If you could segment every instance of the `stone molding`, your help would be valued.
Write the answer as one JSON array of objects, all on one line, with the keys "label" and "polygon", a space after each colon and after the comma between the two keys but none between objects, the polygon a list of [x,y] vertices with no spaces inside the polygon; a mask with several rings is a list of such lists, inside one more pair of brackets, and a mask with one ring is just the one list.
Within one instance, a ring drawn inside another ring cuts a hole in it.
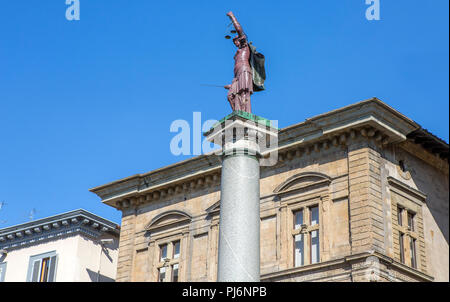
[{"label": "stone molding", "polygon": [[[376,257],[381,264],[395,269],[406,275],[410,275],[418,281],[427,281],[432,282],[434,278],[416,269],[407,266],[397,261],[392,258],[375,251],[368,251],[328,261],[287,269],[261,275],[261,281],[270,281],[279,278],[287,279],[287,277],[302,273],[311,273],[322,270],[329,271],[330,268],[334,266],[350,266],[351,270],[346,273],[350,279],[352,275],[362,275],[366,274],[365,269],[371,269],[370,265],[355,265],[353,264],[364,262],[370,257]],[[336,275],[332,276],[336,278]]]},{"label": "stone molding", "polygon": [[[381,101],[373,98],[308,119],[304,122],[290,126],[279,131],[279,145],[277,149],[279,161],[277,166],[303,156],[325,151],[331,147],[347,146],[353,141],[364,139],[372,142],[381,149],[390,145],[405,142],[408,134],[420,129],[419,125]],[[90,190],[101,198],[102,202],[122,211],[129,208],[133,208],[179,194],[192,192],[208,188],[220,189],[221,162],[219,157],[206,154],[146,173],[136,175],[91,189]],[[261,156],[266,156],[274,149],[263,152]],[[269,169],[272,167],[262,167],[262,169]]]},{"label": "stone molding", "polygon": [[[294,192],[294,191],[306,189],[312,186],[327,186],[333,181],[330,177],[322,173],[316,172],[304,172],[290,177],[282,183],[275,188],[274,193],[279,196],[285,194]],[[307,179],[308,178],[313,178],[314,180],[304,184],[294,185],[299,181]]]},{"label": "stone molding", "polygon": [[[177,210],[173,210],[171,211],[167,211],[160,214],[154,217],[150,223],[145,228],[146,231],[152,232],[157,230],[161,228],[165,228],[169,227],[173,225],[178,225],[178,224],[191,222],[192,218],[193,217],[189,214],[185,212]],[[175,216],[178,218],[174,220],[166,223],[159,223],[165,218],[171,216]]]},{"label": "stone molding", "polygon": [[398,180],[390,176],[387,179],[390,186],[391,184],[391,190],[393,189],[394,190],[401,195],[404,195],[404,191],[408,194],[405,198],[409,198],[413,197],[413,201],[420,206],[422,206],[422,204],[426,202],[427,196],[426,194],[418,190],[413,188]]},{"label": "stone molding", "polygon": [[0,230],[0,249],[5,249],[9,250],[13,249],[26,247],[34,244],[38,244],[50,240],[55,240],[62,237],[71,235],[82,234],[94,239],[98,239],[104,234],[108,233],[118,237],[120,230],[119,225],[88,212],[84,210],[76,210],[70,212],[11,227]]}]

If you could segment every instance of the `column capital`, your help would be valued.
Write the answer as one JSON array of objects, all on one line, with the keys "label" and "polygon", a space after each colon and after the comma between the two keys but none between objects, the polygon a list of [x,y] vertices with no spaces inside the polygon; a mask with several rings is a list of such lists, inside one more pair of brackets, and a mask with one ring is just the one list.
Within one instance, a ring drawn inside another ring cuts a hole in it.
[{"label": "column capital", "polygon": [[225,156],[230,156],[243,155],[260,158],[262,153],[271,149],[277,149],[278,145],[278,128],[275,127],[276,121],[272,122],[264,118],[251,114],[239,112],[234,112],[214,125],[211,129],[204,133],[207,140],[221,147],[215,154]]}]

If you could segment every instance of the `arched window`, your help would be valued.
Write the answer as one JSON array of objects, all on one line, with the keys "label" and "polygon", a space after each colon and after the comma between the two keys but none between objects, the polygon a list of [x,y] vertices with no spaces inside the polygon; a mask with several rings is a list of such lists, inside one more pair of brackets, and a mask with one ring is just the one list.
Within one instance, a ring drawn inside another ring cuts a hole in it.
[{"label": "arched window", "polygon": [[153,218],[146,228],[146,235],[150,239],[149,243],[151,269],[152,281],[165,282],[172,282],[183,281],[185,278],[183,271],[185,265],[186,255],[182,252],[186,250],[189,228],[192,218],[190,214],[177,210],[173,210],[159,214]]},{"label": "arched window", "polygon": [[329,199],[329,186],[331,182],[331,178],[324,174],[316,172],[307,172],[298,174],[288,178],[275,189],[274,193],[279,197],[281,205],[286,208],[286,214],[284,219],[288,220],[286,225],[289,226],[288,234],[290,234],[288,239],[292,248],[289,252],[288,250],[291,266],[296,267],[320,262],[323,249],[323,220],[322,205],[323,201]]}]

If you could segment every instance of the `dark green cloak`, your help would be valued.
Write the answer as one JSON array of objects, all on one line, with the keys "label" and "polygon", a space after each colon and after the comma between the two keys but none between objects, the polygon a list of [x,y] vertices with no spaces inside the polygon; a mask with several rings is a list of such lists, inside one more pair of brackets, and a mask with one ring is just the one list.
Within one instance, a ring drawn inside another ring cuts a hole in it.
[{"label": "dark green cloak", "polygon": [[253,90],[256,91],[260,91],[265,90],[264,83],[264,82],[266,78],[265,68],[264,63],[265,65],[265,59],[264,55],[258,52],[257,51],[255,47],[250,43],[249,42],[250,56],[250,64],[252,68],[253,74]]}]

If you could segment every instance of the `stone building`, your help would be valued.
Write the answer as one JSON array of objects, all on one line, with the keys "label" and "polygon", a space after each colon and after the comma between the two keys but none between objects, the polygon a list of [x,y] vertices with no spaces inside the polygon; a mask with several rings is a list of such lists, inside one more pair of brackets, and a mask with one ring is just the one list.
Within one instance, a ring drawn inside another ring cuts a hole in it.
[{"label": "stone building", "polygon": [[0,229],[0,282],[111,282],[115,280],[117,264],[120,227],[114,223],[84,210],[80,209],[6,228]]},{"label": "stone building", "polygon": [[[275,166],[261,167],[260,192],[261,281],[449,281],[449,214],[448,144],[431,134],[416,123],[379,100],[375,98],[322,114],[279,131],[278,162]],[[123,212],[120,238],[117,281],[215,281],[217,277],[217,257],[219,228],[221,163],[217,156],[203,155],[150,172],[133,176],[91,189],[105,203]]]}]

